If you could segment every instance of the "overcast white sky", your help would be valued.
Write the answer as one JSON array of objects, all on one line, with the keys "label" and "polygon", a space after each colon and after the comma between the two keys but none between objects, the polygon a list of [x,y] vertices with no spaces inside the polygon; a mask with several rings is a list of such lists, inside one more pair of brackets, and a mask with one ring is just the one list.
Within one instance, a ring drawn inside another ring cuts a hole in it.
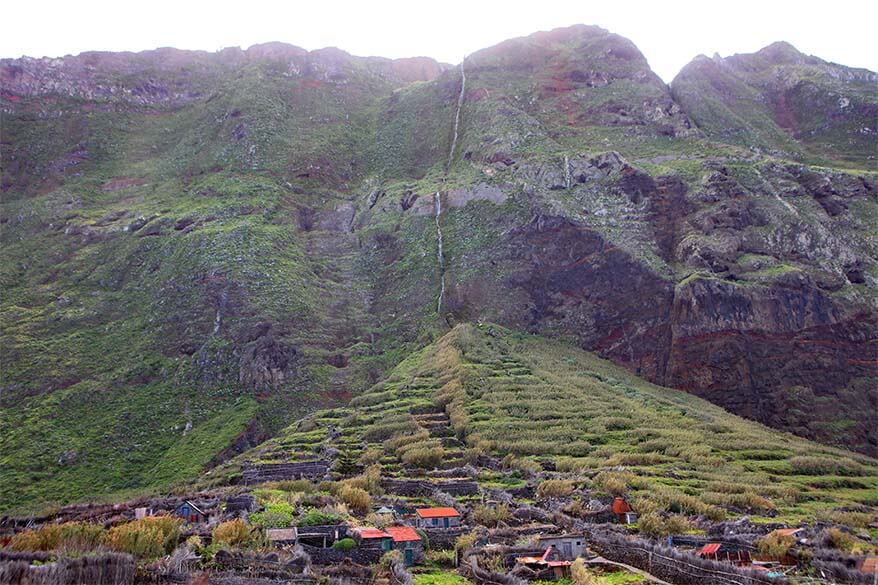
[{"label": "overcast white sky", "polygon": [[878,70],[878,45],[875,40],[878,1],[833,0],[828,2],[772,0],[679,1],[567,0],[435,0],[428,2],[389,0],[319,0],[271,2],[265,0],[209,1],[163,0],[84,0],[6,2],[0,11],[4,23],[0,43],[1,57],[60,56],[91,50],[141,50],[167,46],[214,51],[227,46],[247,47],[260,42],[283,41],[312,50],[333,45],[354,54],[399,57],[424,55],[455,64],[466,54],[515,36],[578,23],[595,24],[632,39],[645,55],[653,68],[667,82],[697,54],[752,52],[774,41],[784,39],[806,53],[843,64]]}]

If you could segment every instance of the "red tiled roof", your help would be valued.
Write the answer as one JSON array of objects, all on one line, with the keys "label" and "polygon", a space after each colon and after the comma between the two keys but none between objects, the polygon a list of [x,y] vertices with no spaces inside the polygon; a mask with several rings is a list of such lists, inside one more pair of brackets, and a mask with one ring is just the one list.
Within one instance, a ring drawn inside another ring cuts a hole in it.
[{"label": "red tiled roof", "polygon": [[458,517],[459,517],[459,513],[454,508],[448,507],[441,507],[437,508],[416,509],[416,512],[419,517],[424,518]]},{"label": "red tiled roof", "polygon": [[698,554],[703,555],[708,555],[717,553],[721,547],[721,543],[709,543],[704,545]]},{"label": "red tiled roof", "polygon": [[413,528],[406,526],[395,526],[386,528],[386,532],[393,538],[394,542],[421,541],[421,538]]},{"label": "red tiled roof", "polygon": [[864,573],[878,573],[878,557],[868,557],[863,560],[861,564],[860,571]]},{"label": "red tiled roof", "polygon": [[391,535],[381,530],[374,528],[361,528],[356,530],[357,535],[362,539],[376,539],[391,538]]}]

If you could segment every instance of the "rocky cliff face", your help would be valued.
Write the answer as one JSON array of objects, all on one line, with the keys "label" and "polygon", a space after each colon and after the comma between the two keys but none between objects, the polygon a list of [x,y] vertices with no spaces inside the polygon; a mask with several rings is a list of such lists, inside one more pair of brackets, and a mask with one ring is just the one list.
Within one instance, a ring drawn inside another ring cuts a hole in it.
[{"label": "rocky cliff face", "polygon": [[[598,28],[578,26],[509,41],[467,57],[463,89],[460,71],[428,60],[363,59],[332,49],[310,52],[279,43],[212,54],[169,50],[2,62],[3,149],[2,261],[4,368],[0,399],[5,415],[0,441],[9,469],[0,486],[23,502],[148,485],[164,485],[268,436],[314,405],[344,402],[455,321],[483,320],[570,339],[654,381],[690,390],[741,414],[806,436],[876,452],[876,286],[878,282],[878,188],[859,131],[833,114],[827,132],[847,134],[851,149],[834,151],[816,134],[784,133],[787,157],[754,153],[744,128],[729,140],[683,82],[700,67],[698,59],[669,90],[630,41]],[[808,95],[844,91],[859,112],[876,98],[857,74],[808,59],[800,65],[836,73],[831,89],[816,82]],[[734,59],[736,79],[753,89],[780,57],[768,53]],[[452,150],[453,125],[462,88],[458,140]],[[437,262],[437,222],[443,232],[443,265]],[[447,288],[440,315],[436,303],[442,280]],[[73,448],[75,459],[57,457]]]},{"label": "rocky cliff face", "polygon": [[787,43],[777,42],[754,54],[735,55],[727,58],[700,56],[683,69],[671,85],[675,100],[711,138],[784,157],[808,157],[874,166],[878,116],[878,100],[874,89],[878,80],[878,74],[867,70],[850,68],[803,54]]}]

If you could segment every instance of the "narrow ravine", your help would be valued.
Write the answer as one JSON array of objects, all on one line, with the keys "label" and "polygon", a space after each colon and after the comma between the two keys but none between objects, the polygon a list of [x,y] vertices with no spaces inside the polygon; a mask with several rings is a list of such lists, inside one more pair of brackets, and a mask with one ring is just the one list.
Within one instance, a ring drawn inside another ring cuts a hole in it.
[{"label": "narrow ravine", "polygon": [[[441,201],[442,191],[437,191],[434,196],[435,216],[435,221],[437,233],[437,258],[439,266],[440,280],[440,290],[437,302],[437,314],[441,315],[443,306],[446,287],[445,268],[442,227],[441,228],[442,205]],[[461,112],[465,96],[465,88],[466,80],[464,64],[465,56],[460,65],[461,83],[454,120],[452,139],[442,179],[443,184],[446,183],[454,158],[458,138]]]}]

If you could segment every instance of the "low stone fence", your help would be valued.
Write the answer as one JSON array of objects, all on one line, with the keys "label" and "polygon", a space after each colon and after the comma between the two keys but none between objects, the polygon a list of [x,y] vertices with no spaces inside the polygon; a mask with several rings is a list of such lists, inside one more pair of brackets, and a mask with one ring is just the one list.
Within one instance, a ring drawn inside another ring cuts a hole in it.
[{"label": "low stone fence", "polygon": [[429,496],[436,490],[437,490],[456,496],[465,496],[479,494],[479,489],[478,485],[475,481],[463,480],[439,481],[435,482],[420,480],[407,480],[386,479],[381,482],[382,488],[389,493],[410,497]]},{"label": "low stone fence", "polygon": [[330,461],[320,460],[293,463],[253,465],[245,466],[242,470],[242,480],[245,485],[250,485],[272,481],[278,481],[304,479],[323,479],[328,473],[331,466]]},{"label": "low stone fence", "polygon": [[86,583],[90,585],[133,585],[135,577],[135,563],[133,557],[126,554],[110,553],[94,556],[86,556],[74,559],[70,558],[61,558],[54,562],[41,565],[31,565],[31,561],[42,560],[31,555],[18,555],[3,553],[0,557],[0,584],[7,585],[77,585]]},{"label": "low stone fence", "polygon": [[459,527],[444,529],[425,529],[424,531],[429,541],[429,549],[444,550],[453,549],[457,538],[470,530],[466,527],[461,526]]},{"label": "low stone fence", "polygon": [[385,552],[378,548],[361,548],[359,547],[348,550],[315,547],[307,545],[300,545],[303,549],[310,557],[313,564],[323,566],[333,566],[347,561],[362,565],[369,565],[378,562]]},{"label": "low stone fence", "polygon": [[252,578],[282,579],[287,582],[308,583],[314,581],[307,574],[312,561],[304,551],[296,549],[292,554],[282,557],[275,553],[265,555],[239,551],[232,552],[221,550],[216,553],[213,560],[216,566],[221,570]]},{"label": "low stone fence", "polygon": [[783,578],[771,578],[751,570],[739,568],[729,564],[702,559],[697,556],[659,545],[643,540],[626,538],[609,532],[591,531],[588,538],[590,548],[609,560],[629,565],[645,571],[661,579],[680,585],[785,585],[789,582]]}]

